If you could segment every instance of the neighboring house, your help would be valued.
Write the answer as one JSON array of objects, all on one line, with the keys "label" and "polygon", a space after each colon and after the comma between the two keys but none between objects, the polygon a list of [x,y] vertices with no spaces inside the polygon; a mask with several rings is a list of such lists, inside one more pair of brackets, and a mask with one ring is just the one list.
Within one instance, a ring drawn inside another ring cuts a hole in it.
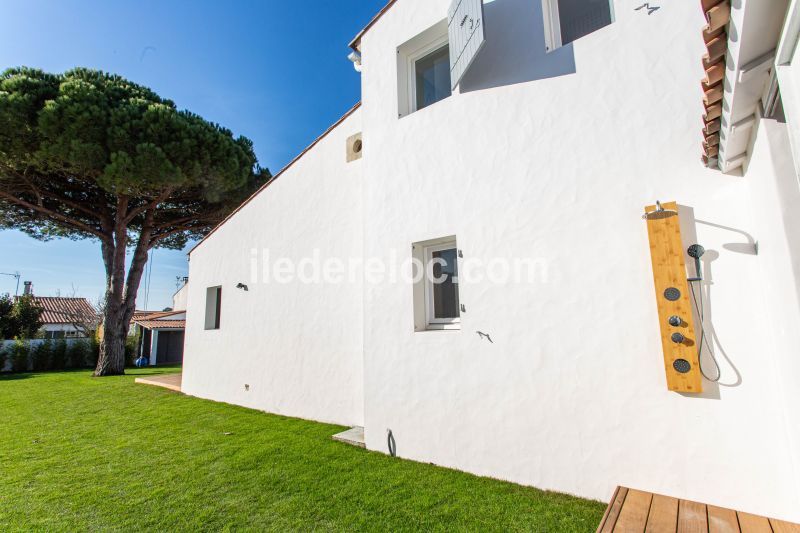
[{"label": "neighboring house", "polygon": [[78,338],[85,338],[91,336],[97,328],[99,323],[98,313],[86,298],[46,297],[34,295],[31,282],[25,282],[24,294],[32,296],[36,305],[43,309],[41,320],[43,325],[40,331],[44,338],[49,339]]},{"label": "neighboring house", "polygon": [[[798,1],[642,1],[504,0],[456,2],[448,24],[449,0],[399,0],[390,2],[353,42],[355,66],[362,72],[362,100],[191,251],[182,390],[188,394],[303,418],[364,427],[366,448],[386,452],[390,430],[398,456],[587,497],[607,499],[618,484],[796,521],[800,520],[800,357],[800,190],[795,166],[800,160],[800,67],[793,65],[800,17]],[[668,391],[667,380],[686,370],[697,377],[696,355],[684,365],[665,360],[671,337],[663,335],[676,319],[704,323],[705,372],[716,378],[710,352],[715,353],[722,371],[719,382],[702,379],[702,394]],[[658,292],[648,230],[661,219],[679,226],[682,237],[669,258],[688,264],[672,281],[684,290]],[[700,262],[704,280],[692,283],[705,305],[667,320],[659,314],[666,301],[685,301],[695,261],[686,251],[695,242],[706,247]],[[394,279],[378,271],[414,258],[445,273],[443,286]],[[338,281],[313,282],[313,263],[304,275],[276,280],[290,264],[315,258],[338,261]],[[504,260],[532,258],[547,270],[533,282],[501,275]],[[641,216],[657,200],[679,202],[679,217]],[[466,276],[476,264],[496,275]],[[360,274],[348,277],[352,259],[363,267]]]},{"label": "neighboring house", "polygon": [[135,326],[133,330],[140,335],[138,354],[148,358],[150,366],[165,364],[179,364],[183,362],[185,321],[186,315],[186,298],[188,291],[188,284],[184,282],[183,286],[173,295],[173,305],[172,310],[159,312],[151,311],[136,311],[132,321]]},{"label": "neighboring house", "polygon": [[138,354],[148,358],[150,366],[165,364],[180,364],[183,359],[184,335],[186,311],[157,312],[143,311],[136,311],[133,321],[140,336]]}]

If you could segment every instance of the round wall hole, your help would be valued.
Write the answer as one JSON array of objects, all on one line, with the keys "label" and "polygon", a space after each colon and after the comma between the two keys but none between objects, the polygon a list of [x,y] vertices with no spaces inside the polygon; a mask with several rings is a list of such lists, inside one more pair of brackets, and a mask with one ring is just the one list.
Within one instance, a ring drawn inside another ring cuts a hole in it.
[{"label": "round wall hole", "polygon": [[673,366],[676,371],[683,374],[688,373],[691,369],[691,364],[687,360],[683,359],[677,359],[673,362]]},{"label": "round wall hole", "polygon": [[354,141],[353,146],[353,152],[355,153],[359,153],[361,152],[363,147],[362,142],[362,140],[358,139]]}]

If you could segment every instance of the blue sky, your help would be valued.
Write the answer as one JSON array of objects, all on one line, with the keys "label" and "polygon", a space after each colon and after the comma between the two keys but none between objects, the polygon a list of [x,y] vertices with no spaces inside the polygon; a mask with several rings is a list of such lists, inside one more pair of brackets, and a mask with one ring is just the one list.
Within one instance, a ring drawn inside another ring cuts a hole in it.
[{"label": "blue sky", "polygon": [[[209,1],[205,0],[120,1],[0,0],[3,26],[0,32],[0,69],[23,65],[58,73],[79,65],[113,72],[150,87],[175,103],[253,140],[260,164],[275,173],[359,99],[360,78],[346,59],[349,41],[386,2],[382,0]],[[0,231],[0,272],[21,272],[23,279],[33,281],[37,295],[80,295],[95,301],[102,295],[104,275],[98,245],[92,242],[53,241],[42,244],[16,231]],[[170,305],[176,277],[188,274],[184,252],[156,250],[154,257],[147,308],[156,309]],[[0,275],[0,293],[15,291],[15,278]],[[141,290],[137,306],[143,307],[145,295]]]}]

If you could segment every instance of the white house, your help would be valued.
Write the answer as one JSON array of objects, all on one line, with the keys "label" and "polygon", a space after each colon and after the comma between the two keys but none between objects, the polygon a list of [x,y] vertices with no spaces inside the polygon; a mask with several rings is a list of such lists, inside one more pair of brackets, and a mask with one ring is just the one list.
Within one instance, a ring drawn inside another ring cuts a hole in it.
[{"label": "white house", "polygon": [[[399,456],[585,497],[607,499],[618,484],[800,522],[800,189],[796,170],[800,157],[800,69],[793,64],[800,20],[798,1],[492,0],[394,0],[354,39],[352,59],[362,74],[362,101],[191,251],[183,387],[189,394],[291,416],[364,427],[366,448],[387,453],[389,431]],[[406,266],[415,258],[446,282],[405,279]]]}]

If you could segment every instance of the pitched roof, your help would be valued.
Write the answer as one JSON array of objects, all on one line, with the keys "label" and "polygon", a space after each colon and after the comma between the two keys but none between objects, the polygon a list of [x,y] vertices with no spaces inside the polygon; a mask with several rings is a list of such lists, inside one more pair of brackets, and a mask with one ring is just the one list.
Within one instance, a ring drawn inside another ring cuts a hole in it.
[{"label": "pitched roof", "polygon": [[151,320],[141,319],[139,320],[134,320],[135,323],[147,329],[185,329],[185,320]]},{"label": "pitched roof", "polygon": [[34,303],[44,310],[42,314],[41,319],[44,324],[73,324],[77,322],[83,322],[96,323],[98,319],[97,311],[91,305],[86,298],[43,297],[33,295]]},{"label": "pitched roof", "polygon": [[187,312],[184,310],[162,311],[157,311],[135,310],[133,316],[133,320],[147,319],[151,320],[183,313]]},{"label": "pitched roof", "polygon": [[349,45],[351,48],[358,51],[360,45],[360,41],[363,36],[385,13],[395,4],[397,0],[390,0],[369,22],[356,36]]},{"label": "pitched roof", "polygon": [[132,319],[132,322],[147,329],[185,329],[185,319],[171,319],[168,317],[187,313],[185,310],[169,311],[160,311],[156,312],[136,310]]}]

